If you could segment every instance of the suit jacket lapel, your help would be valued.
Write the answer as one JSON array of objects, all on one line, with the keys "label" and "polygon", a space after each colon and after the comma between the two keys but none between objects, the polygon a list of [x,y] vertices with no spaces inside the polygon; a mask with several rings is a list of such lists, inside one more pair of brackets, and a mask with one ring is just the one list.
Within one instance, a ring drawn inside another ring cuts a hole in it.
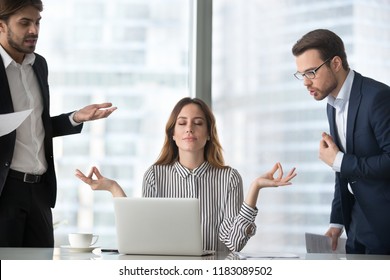
[{"label": "suit jacket lapel", "polygon": [[355,129],[356,118],[358,110],[360,105],[361,97],[361,92],[362,76],[358,73],[355,72],[355,75],[354,80],[352,86],[349,102],[348,114],[347,119],[346,145],[347,151],[348,153],[352,153],[354,149],[353,137]]},{"label": "suit jacket lapel", "polygon": [[47,87],[45,81],[46,75],[44,66],[40,58],[39,58],[37,54],[36,57],[34,64],[33,63],[32,67],[36,75],[37,80],[39,84],[41,90],[41,94],[43,99],[44,104],[44,109],[48,108],[49,102],[49,95]]},{"label": "suit jacket lapel", "polygon": [[7,113],[11,113],[14,111],[13,108],[12,100],[7,76],[4,66],[3,60],[2,59],[0,55],[0,113],[2,114]]}]

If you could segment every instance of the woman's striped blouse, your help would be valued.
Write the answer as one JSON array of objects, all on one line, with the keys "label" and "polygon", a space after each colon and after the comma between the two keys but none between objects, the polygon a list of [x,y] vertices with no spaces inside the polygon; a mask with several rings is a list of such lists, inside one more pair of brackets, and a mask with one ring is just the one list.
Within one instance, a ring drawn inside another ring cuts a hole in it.
[{"label": "woman's striped blouse", "polygon": [[[242,179],[238,171],[230,167],[224,168],[216,168],[205,162],[200,166],[192,171],[182,166],[178,161],[171,165],[153,165],[145,172],[143,183],[143,197],[167,197],[198,198],[200,203],[201,218],[203,238],[203,250],[228,251],[239,251],[244,247],[251,236],[253,236],[256,230],[255,219],[258,210],[250,207],[243,202],[243,192]],[[246,234],[248,227],[252,229],[250,234]]]}]

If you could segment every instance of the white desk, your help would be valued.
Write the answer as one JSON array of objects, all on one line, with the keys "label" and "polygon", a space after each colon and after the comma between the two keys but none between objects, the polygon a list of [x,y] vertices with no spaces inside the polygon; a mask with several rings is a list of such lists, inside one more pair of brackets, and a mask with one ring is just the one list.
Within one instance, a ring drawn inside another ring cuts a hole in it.
[{"label": "white desk", "polygon": [[[60,248],[0,248],[0,260],[219,260],[240,259],[232,254],[222,253],[217,253],[213,255],[200,257],[186,256],[167,256],[145,255],[126,255],[110,252],[102,252],[99,248],[87,253],[74,252]],[[390,260],[390,255],[363,255],[341,254],[297,254],[298,258],[292,258],[290,259],[299,260]],[[272,258],[276,260],[280,258]]]}]

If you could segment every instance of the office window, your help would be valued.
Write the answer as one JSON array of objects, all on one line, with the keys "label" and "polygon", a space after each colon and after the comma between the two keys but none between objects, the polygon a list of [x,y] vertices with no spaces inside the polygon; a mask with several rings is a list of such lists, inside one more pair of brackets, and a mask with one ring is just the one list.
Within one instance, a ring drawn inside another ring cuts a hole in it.
[{"label": "office window", "polygon": [[71,0],[67,1],[45,0],[42,16],[40,37],[36,51],[46,57],[49,67],[49,81],[51,92],[51,114],[54,115],[79,109],[89,104],[110,101],[119,109],[108,119],[85,123],[81,134],[54,139],[55,151],[55,159],[58,183],[58,199],[54,212],[56,246],[67,244],[67,233],[75,231],[93,231],[100,235],[99,246],[115,246],[115,236],[114,217],[111,194],[104,192],[94,192],[74,176],[74,170],[78,168],[87,173],[96,164],[104,175],[119,181],[129,196],[140,196],[143,175],[147,168],[156,160],[163,144],[165,123],[174,104],[181,98],[189,95],[189,43],[191,23],[191,0],[185,0],[114,0],[110,1],[94,0]]}]

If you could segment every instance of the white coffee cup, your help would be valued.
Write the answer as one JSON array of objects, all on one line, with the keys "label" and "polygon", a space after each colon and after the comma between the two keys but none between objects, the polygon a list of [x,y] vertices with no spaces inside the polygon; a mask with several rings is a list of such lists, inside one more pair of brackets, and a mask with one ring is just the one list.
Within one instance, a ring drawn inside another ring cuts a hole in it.
[{"label": "white coffee cup", "polygon": [[68,236],[69,243],[71,247],[78,248],[86,248],[91,246],[95,244],[98,240],[99,236],[91,233],[69,233]]}]

